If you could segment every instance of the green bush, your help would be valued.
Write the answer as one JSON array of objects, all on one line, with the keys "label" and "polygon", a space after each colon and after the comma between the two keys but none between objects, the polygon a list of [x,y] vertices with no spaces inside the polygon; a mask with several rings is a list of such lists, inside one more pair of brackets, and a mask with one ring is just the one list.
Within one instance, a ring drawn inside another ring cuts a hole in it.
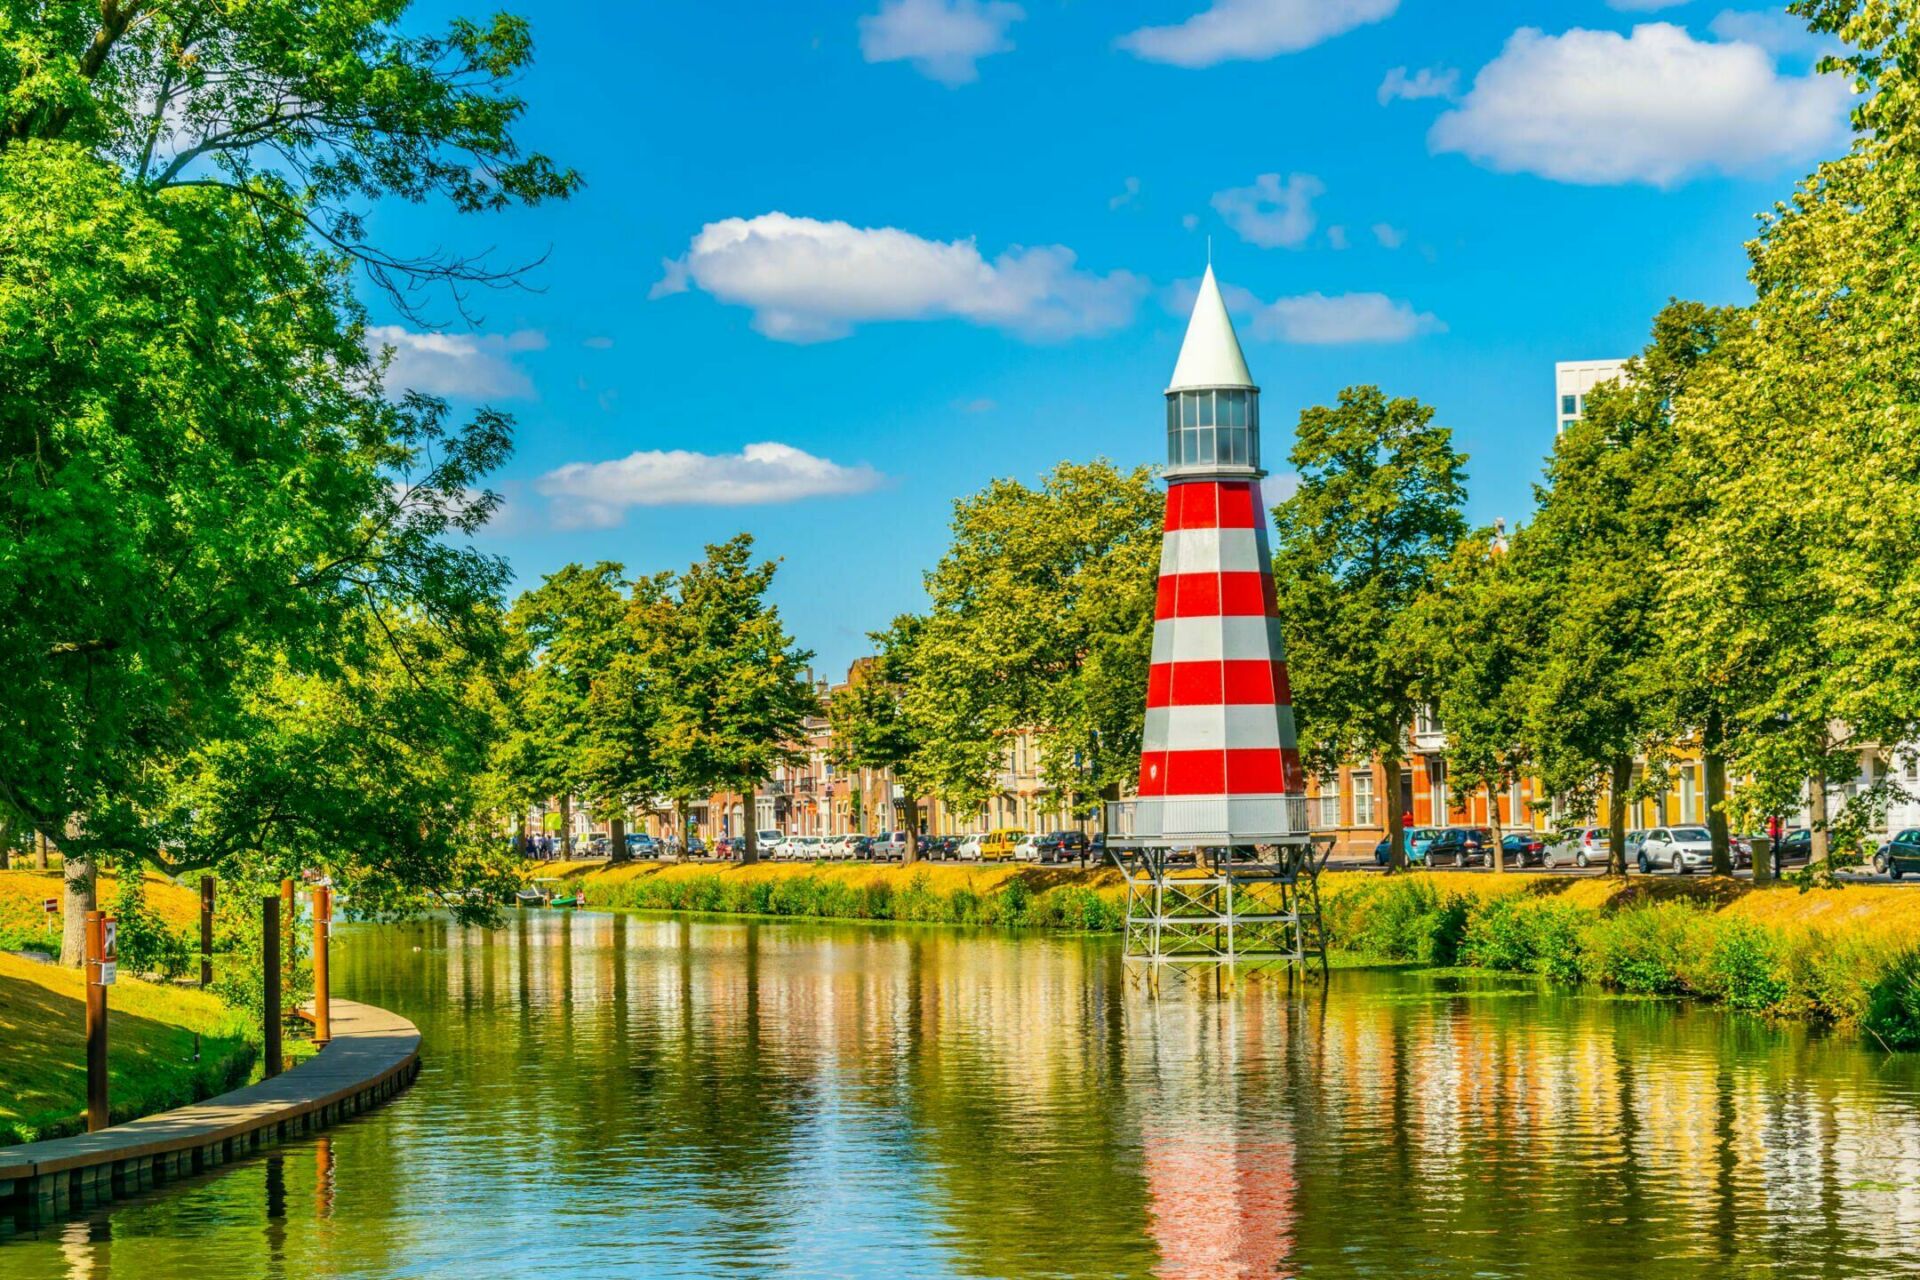
[{"label": "green bush", "polygon": [[1871,988],[1863,1021],[1865,1028],[1888,1047],[1894,1049],[1920,1049],[1920,948],[1913,948],[1899,955]]},{"label": "green bush", "polygon": [[1333,897],[1324,921],[1332,944],[1369,957],[1446,965],[1456,963],[1467,924],[1468,904],[1461,896],[1441,893],[1430,881],[1418,876],[1395,876],[1382,879],[1358,892],[1349,891]]},{"label": "green bush", "polygon": [[1716,999],[1741,1012],[1763,1013],[1773,1011],[1788,995],[1788,983],[1783,964],[1782,949],[1775,934],[1752,921],[1736,917],[1715,919],[1705,976],[1692,984],[1699,993]]},{"label": "green bush", "polygon": [[1687,962],[1691,936],[1702,914],[1690,905],[1675,902],[1636,907],[1598,917],[1586,931],[1586,943],[1593,960],[1592,972],[1604,982],[1623,991],[1644,994],[1678,994],[1687,987],[1682,975]]},{"label": "green bush", "polygon": [[1519,902],[1511,896],[1483,900],[1469,908],[1466,929],[1460,948],[1460,961],[1465,964],[1497,970],[1531,971],[1534,958],[1534,924],[1520,908]]},{"label": "green bush", "polygon": [[169,981],[183,976],[195,962],[197,953],[184,934],[169,929],[147,903],[144,880],[137,867],[122,868],[113,915],[117,923],[117,957],[128,972],[138,975],[159,974]]}]

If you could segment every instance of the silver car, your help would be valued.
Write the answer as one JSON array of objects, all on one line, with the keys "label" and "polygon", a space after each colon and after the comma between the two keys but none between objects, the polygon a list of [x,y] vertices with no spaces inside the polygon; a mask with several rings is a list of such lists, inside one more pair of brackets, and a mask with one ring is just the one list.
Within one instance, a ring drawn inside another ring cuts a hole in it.
[{"label": "silver car", "polygon": [[1638,853],[1638,866],[1643,873],[1658,867],[1666,867],[1681,875],[1695,869],[1710,869],[1712,859],[1712,837],[1706,827],[1685,826],[1656,828],[1648,832]]}]

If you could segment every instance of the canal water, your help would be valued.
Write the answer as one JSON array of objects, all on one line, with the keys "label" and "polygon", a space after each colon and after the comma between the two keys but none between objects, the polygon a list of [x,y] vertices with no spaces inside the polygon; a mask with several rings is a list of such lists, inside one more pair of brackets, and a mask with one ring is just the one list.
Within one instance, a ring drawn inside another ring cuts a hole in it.
[{"label": "canal water", "polygon": [[0,1243],[0,1277],[493,1277],[498,1276],[1107,1277],[1881,1277],[1920,1274],[1920,1061],[1672,1003],[1546,992],[1525,981],[1396,972],[1337,972],[1328,988],[1256,984],[1226,999],[1178,985],[1151,996],[1131,984],[1115,943],[929,929],[823,926],[532,912],[490,932],[437,922],[339,931],[334,965],[341,994],[404,1012],[424,1031],[424,1071],[411,1091],[380,1111],[172,1188]]}]

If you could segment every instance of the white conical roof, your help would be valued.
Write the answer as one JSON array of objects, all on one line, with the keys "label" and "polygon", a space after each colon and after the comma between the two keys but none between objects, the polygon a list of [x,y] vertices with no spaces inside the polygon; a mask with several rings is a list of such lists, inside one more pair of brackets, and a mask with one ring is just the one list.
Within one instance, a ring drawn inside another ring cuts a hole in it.
[{"label": "white conical roof", "polygon": [[1210,265],[1201,282],[1185,337],[1168,391],[1213,387],[1254,387],[1246,362]]}]

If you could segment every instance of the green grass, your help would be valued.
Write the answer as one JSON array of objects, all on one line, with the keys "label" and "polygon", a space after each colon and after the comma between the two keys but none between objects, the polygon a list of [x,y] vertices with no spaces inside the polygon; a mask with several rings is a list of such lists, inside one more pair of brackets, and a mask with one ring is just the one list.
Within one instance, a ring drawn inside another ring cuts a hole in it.
[{"label": "green grass", "polygon": [[[247,1082],[259,1056],[241,1016],[210,995],[193,989],[150,984],[123,977],[109,992],[109,1091],[112,1119],[119,1122],[209,1097]],[[85,1103],[84,991],[80,972],[0,954],[0,1146],[83,1131]],[[199,1059],[194,1058],[196,1032],[199,1036]]]}]

